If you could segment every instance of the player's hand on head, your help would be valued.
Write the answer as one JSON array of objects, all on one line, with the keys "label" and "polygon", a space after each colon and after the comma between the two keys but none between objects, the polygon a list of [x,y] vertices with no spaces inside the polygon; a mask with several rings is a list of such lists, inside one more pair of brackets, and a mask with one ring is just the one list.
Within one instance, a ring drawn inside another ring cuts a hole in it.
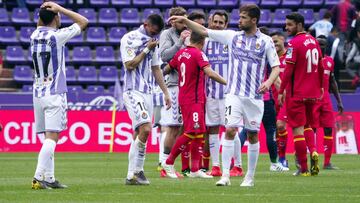
[{"label": "player's hand on head", "polygon": [[43,8],[47,7],[47,11],[48,10],[52,11],[56,13],[60,12],[62,7],[54,2],[46,2],[42,4],[41,7],[42,8]]},{"label": "player's hand on head", "polygon": [[169,95],[170,94],[165,94],[165,98],[166,110],[170,109],[171,107],[171,99]]},{"label": "player's hand on head", "polygon": [[189,37],[191,33],[189,30],[185,30],[181,32],[180,37],[183,41],[184,40],[188,37]]},{"label": "player's hand on head", "polygon": [[185,21],[187,18],[183,16],[171,16],[168,20],[168,22],[174,21],[172,22],[177,22],[181,23]]},{"label": "player's hand on head", "polygon": [[158,41],[155,39],[150,39],[147,44],[147,48],[151,50],[155,48],[158,44]]}]

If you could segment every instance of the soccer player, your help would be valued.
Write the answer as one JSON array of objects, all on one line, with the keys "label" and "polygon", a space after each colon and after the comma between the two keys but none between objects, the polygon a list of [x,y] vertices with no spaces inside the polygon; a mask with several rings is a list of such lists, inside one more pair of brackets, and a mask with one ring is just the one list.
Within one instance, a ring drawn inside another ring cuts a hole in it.
[{"label": "soccer player", "polygon": [[[316,102],[321,98],[323,93],[322,82],[322,78],[323,70],[321,64],[322,55],[320,47],[316,39],[304,31],[304,17],[298,13],[292,13],[286,16],[286,30],[289,35],[295,37],[289,42],[286,57],[286,66],[278,97],[280,106],[284,103],[284,98],[286,103],[286,109],[288,124],[292,127],[297,161],[299,162],[300,168],[300,175],[305,176],[310,176],[307,164],[307,142],[312,143],[314,142],[314,138],[309,136],[305,138],[304,133],[304,125],[315,125],[318,118],[318,116],[314,110]],[[317,175],[319,171],[318,160],[318,154],[313,148],[309,147],[311,154],[311,175]],[[285,88],[289,85],[286,92],[286,100],[284,94]]]},{"label": "soccer player", "polygon": [[[166,84],[169,90],[171,98],[172,104],[170,109],[162,108],[161,111],[161,118],[160,123],[163,128],[166,132],[164,143],[164,148],[162,157],[162,161],[165,161],[169,155],[172,148],[176,140],[176,137],[182,133],[182,129],[183,119],[181,113],[180,107],[178,104],[178,96],[179,92],[178,81],[178,74],[176,71],[172,71],[167,75],[165,76],[166,80]],[[180,49],[185,47],[185,41],[190,35],[190,31],[188,31],[183,23],[178,23],[170,21],[171,28],[165,30],[161,33],[160,38],[160,47],[159,51],[161,58],[164,63],[168,63]],[[183,158],[182,171],[185,176],[190,173],[189,164],[188,153],[184,153]],[[174,7],[170,9],[170,16],[178,15],[182,16],[186,16],[186,10],[181,7]],[[161,172],[161,176],[166,176],[165,172],[163,169]]]},{"label": "soccer player", "polygon": [[152,129],[152,119],[153,105],[152,101],[153,81],[154,78],[164,94],[166,108],[170,108],[171,102],[167,88],[164,83],[162,73],[160,69],[160,57],[157,46],[158,42],[156,38],[163,28],[164,24],[162,17],[156,13],[148,16],[144,23],[139,28],[124,35],[121,41],[121,55],[123,64],[126,69],[124,77],[124,91],[123,96],[126,109],[132,121],[132,125],[134,132],[134,139],[130,146],[128,172],[125,185],[148,185],[150,183],[145,176],[143,167],[144,165],[147,139]]},{"label": "soccer player", "polygon": [[[323,80],[324,90],[324,95],[321,101],[316,106],[315,112],[317,110],[320,114],[320,125],[317,127],[322,127],[324,131],[324,138],[323,142],[324,148],[324,160],[323,169],[339,169],[333,165],[330,161],[332,153],[333,147],[333,130],[335,122],[335,118],[334,118],[332,105],[330,97],[329,89],[331,89],[336,99],[338,111],[341,115],[344,109],[341,99],[336,81],[334,75],[334,63],[333,59],[329,56],[324,55],[324,56],[321,62],[324,70]],[[327,39],[323,34],[317,37],[318,42],[319,42],[322,53],[326,53]]]},{"label": "soccer player", "polygon": [[212,176],[208,175],[201,170],[199,170],[200,156],[199,149],[202,143],[203,135],[206,131],[205,120],[205,101],[206,97],[205,92],[205,75],[222,84],[226,84],[226,81],[221,76],[211,69],[208,59],[202,51],[205,41],[205,37],[193,32],[190,38],[190,45],[176,53],[174,57],[164,70],[165,74],[169,72],[171,68],[177,70],[179,74],[179,102],[184,120],[184,132],[176,141],[167,160],[163,163],[163,167],[170,178],[177,178],[174,167],[174,162],[178,155],[183,151],[185,146],[191,141],[191,157],[192,161],[191,170],[189,177],[196,178],[212,178]]},{"label": "soccer player", "polygon": [[[67,128],[67,98],[66,96],[67,88],[66,84],[64,48],[65,44],[72,38],[80,34],[82,30],[86,28],[88,21],[86,18],[70,10],[64,8],[53,2],[46,2],[41,5],[39,13],[39,20],[37,24],[37,28],[32,34],[30,38],[31,44],[30,48],[34,67],[33,99],[36,130],[36,134],[45,133],[45,139],[39,153],[37,166],[32,184],[32,189],[49,189],[66,188],[67,186],[62,184],[55,178],[54,171],[54,154],[56,145],[59,137],[59,133]],[[60,14],[68,17],[74,21],[73,25],[59,30],[61,23]]]},{"label": "soccer player", "polygon": [[[230,171],[231,159],[234,153],[234,137],[239,127],[244,126],[248,131],[249,142],[248,153],[248,168],[247,173],[241,185],[247,187],[254,186],[254,175],[259,153],[258,133],[260,129],[260,125],[264,109],[264,105],[262,99],[262,94],[267,91],[278,76],[279,72],[279,62],[272,39],[270,37],[263,34],[257,29],[257,25],[260,18],[260,10],[258,6],[254,4],[249,4],[240,7],[240,13],[239,28],[243,31],[237,32],[230,30],[214,30],[208,29],[181,16],[169,18],[178,22],[183,22],[193,31],[228,46],[230,57],[229,75],[225,101],[225,120],[226,134],[223,142],[222,161],[223,172],[222,177],[215,185],[222,186],[230,185]],[[268,79],[264,83],[263,81],[266,65],[266,61],[271,65],[272,71]]]}]

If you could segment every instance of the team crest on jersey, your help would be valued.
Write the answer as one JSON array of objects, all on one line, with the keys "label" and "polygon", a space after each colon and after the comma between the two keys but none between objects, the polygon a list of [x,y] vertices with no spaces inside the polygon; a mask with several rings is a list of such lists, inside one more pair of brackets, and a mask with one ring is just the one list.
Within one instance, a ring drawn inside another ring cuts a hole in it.
[{"label": "team crest on jersey", "polygon": [[260,44],[258,43],[257,42],[255,47],[257,50],[260,49]]},{"label": "team crest on jersey", "polygon": [[142,118],[145,119],[149,118],[148,117],[147,113],[145,112],[142,113]]},{"label": "team crest on jersey", "polygon": [[228,45],[225,45],[223,48],[223,52],[228,52]]},{"label": "team crest on jersey", "polygon": [[327,64],[328,67],[330,68],[332,64],[328,61]]},{"label": "team crest on jersey", "polygon": [[286,58],[292,58],[293,50],[293,49],[291,46],[289,49],[288,47],[286,54]]},{"label": "team crest on jersey", "polygon": [[129,47],[128,46],[127,50],[126,50],[128,55],[131,56],[135,56],[135,52],[133,48]]},{"label": "team crest on jersey", "polygon": [[200,126],[198,122],[195,122],[194,127],[194,129],[196,129],[200,128]]}]

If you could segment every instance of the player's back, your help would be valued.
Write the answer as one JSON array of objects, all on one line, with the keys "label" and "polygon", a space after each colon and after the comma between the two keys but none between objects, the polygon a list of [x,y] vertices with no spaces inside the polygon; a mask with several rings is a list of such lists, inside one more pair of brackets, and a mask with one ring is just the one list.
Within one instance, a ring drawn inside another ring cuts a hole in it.
[{"label": "player's back", "polygon": [[65,61],[64,46],[66,42],[76,35],[80,34],[81,30],[77,24],[73,24],[72,26],[65,28],[61,29],[57,29],[49,27],[43,26],[39,26],[32,34],[30,38],[31,42],[30,50],[34,67],[34,97],[42,97],[48,95],[52,95],[67,92],[65,70]]},{"label": "player's back", "polygon": [[305,33],[299,33],[290,41],[286,57],[286,62],[289,63],[295,64],[294,72],[293,73],[291,82],[290,91],[291,91],[289,96],[300,99],[306,99],[319,98],[321,95],[321,86],[322,68],[320,62],[322,55],[321,50],[318,43],[316,39],[310,35]]},{"label": "player's back", "polygon": [[323,80],[324,92],[324,93],[328,93],[329,89],[330,81],[330,76],[332,71],[333,73],[334,69],[334,60],[329,56],[324,56],[324,57],[321,62],[322,62],[322,66],[324,70]]}]

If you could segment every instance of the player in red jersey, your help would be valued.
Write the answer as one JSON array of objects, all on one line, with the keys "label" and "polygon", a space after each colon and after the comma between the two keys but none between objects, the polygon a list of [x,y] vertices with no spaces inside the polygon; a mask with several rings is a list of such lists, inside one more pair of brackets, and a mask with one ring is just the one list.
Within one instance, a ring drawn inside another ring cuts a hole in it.
[{"label": "player in red jersey", "polygon": [[[318,111],[320,116],[319,125],[314,127],[322,127],[324,130],[324,138],[323,142],[324,148],[324,156],[325,156],[324,160],[323,169],[339,169],[330,163],[331,158],[333,147],[333,141],[332,130],[335,126],[335,120],[333,112],[333,109],[330,97],[329,88],[330,88],[336,98],[338,111],[341,115],[344,109],[343,106],[336,81],[333,73],[334,71],[334,63],[333,59],[329,56],[324,56],[322,60],[321,59],[322,66],[324,70],[323,79],[324,91],[324,95],[321,101],[316,106],[315,111]],[[321,47],[322,53],[326,53],[327,39],[324,35],[319,35],[317,39]]]},{"label": "player in red jersey", "polygon": [[211,69],[208,59],[202,51],[206,38],[194,32],[191,35],[190,40],[191,44],[185,48],[178,51],[164,70],[164,74],[168,73],[171,69],[175,69],[178,73],[179,77],[179,102],[183,117],[184,127],[184,132],[176,141],[167,160],[163,163],[163,167],[165,170],[167,175],[172,178],[177,178],[174,167],[174,162],[178,155],[183,151],[185,147],[190,141],[192,142],[191,147],[191,171],[189,177],[212,178],[212,176],[208,175],[199,169],[199,161],[202,153],[198,150],[201,148],[203,136],[206,131],[205,118],[205,102],[206,98],[205,93],[205,75],[222,84],[226,84],[226,81],[221,76]]},{"label": "player in red jersey", "polygon": [[[304,131],[304,126],[307,124],[311,126],[315,124],[318,117],[313,110],[317,101],[323,96],[322,79],[323,70],[320,62],[322,58],[322,55],[320,47],[316,39],[310,35],[304,32],[304,17],[298,13],[293,13],[286,16],[286,32],[295,37],[289,42],[286,57],[286,66],[278,97],[280,105],[286,101],[286,108],[288,123],[293,128],[294,141],[296,156],[300,166],[300,174],[303,176],[311,176],[308,171],[307,160],[307,142],[311,143],[314,142],[314,138],[309,136],[305,140]],[[318,160],[318,153],[316,152],[314,147],[309,147],[311,154],[311,175],[317,175],[319,171]],[[287,89],[285,97],[284,93],[285,87]]]},{"label": "player in red jersey", "polygon": [[[288,162],[286,159],[286,151],[287,139],[288,133],[286,127],[287,118],[286,111],[286,106],[285,104],[281,106],[280,106],[278,101],[276,99],[275,104],[275,105],[277,116],[277,123],[276,121],[277,130],[276,139],[278,151],[279,161],[283,166],[288,168]],[[286,53],[285,42],[286,38],[282,32],[275,32],[271,34],[270,35],[274,42],[277,53],[279,57],[280,65],[280,72],[279,77],[276,81],[272,87],[274,98],[278,98],[278,92],[281,80],[282,80],[286,66]]]}]

